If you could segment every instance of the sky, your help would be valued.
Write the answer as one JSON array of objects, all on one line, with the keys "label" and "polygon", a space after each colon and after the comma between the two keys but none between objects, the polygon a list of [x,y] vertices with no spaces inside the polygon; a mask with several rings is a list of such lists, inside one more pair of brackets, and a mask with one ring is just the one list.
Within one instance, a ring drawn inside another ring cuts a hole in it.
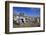
[{"label": "sky", "polygon": [[27,16],[34,16],[35,17],[40,16],[40,8],[33,8],[29,7],[31,8],[27,7],[13,7],[13,14],[16,14],[23,13]]}]

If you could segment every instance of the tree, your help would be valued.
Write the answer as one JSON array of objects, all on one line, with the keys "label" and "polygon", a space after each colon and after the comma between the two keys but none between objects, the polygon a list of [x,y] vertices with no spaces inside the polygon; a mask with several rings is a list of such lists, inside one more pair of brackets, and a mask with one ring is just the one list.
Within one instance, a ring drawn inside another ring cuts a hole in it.
[{"label": "tree", "polygon": [[19,13],[20,16],[24,16],[24,13]]}]

